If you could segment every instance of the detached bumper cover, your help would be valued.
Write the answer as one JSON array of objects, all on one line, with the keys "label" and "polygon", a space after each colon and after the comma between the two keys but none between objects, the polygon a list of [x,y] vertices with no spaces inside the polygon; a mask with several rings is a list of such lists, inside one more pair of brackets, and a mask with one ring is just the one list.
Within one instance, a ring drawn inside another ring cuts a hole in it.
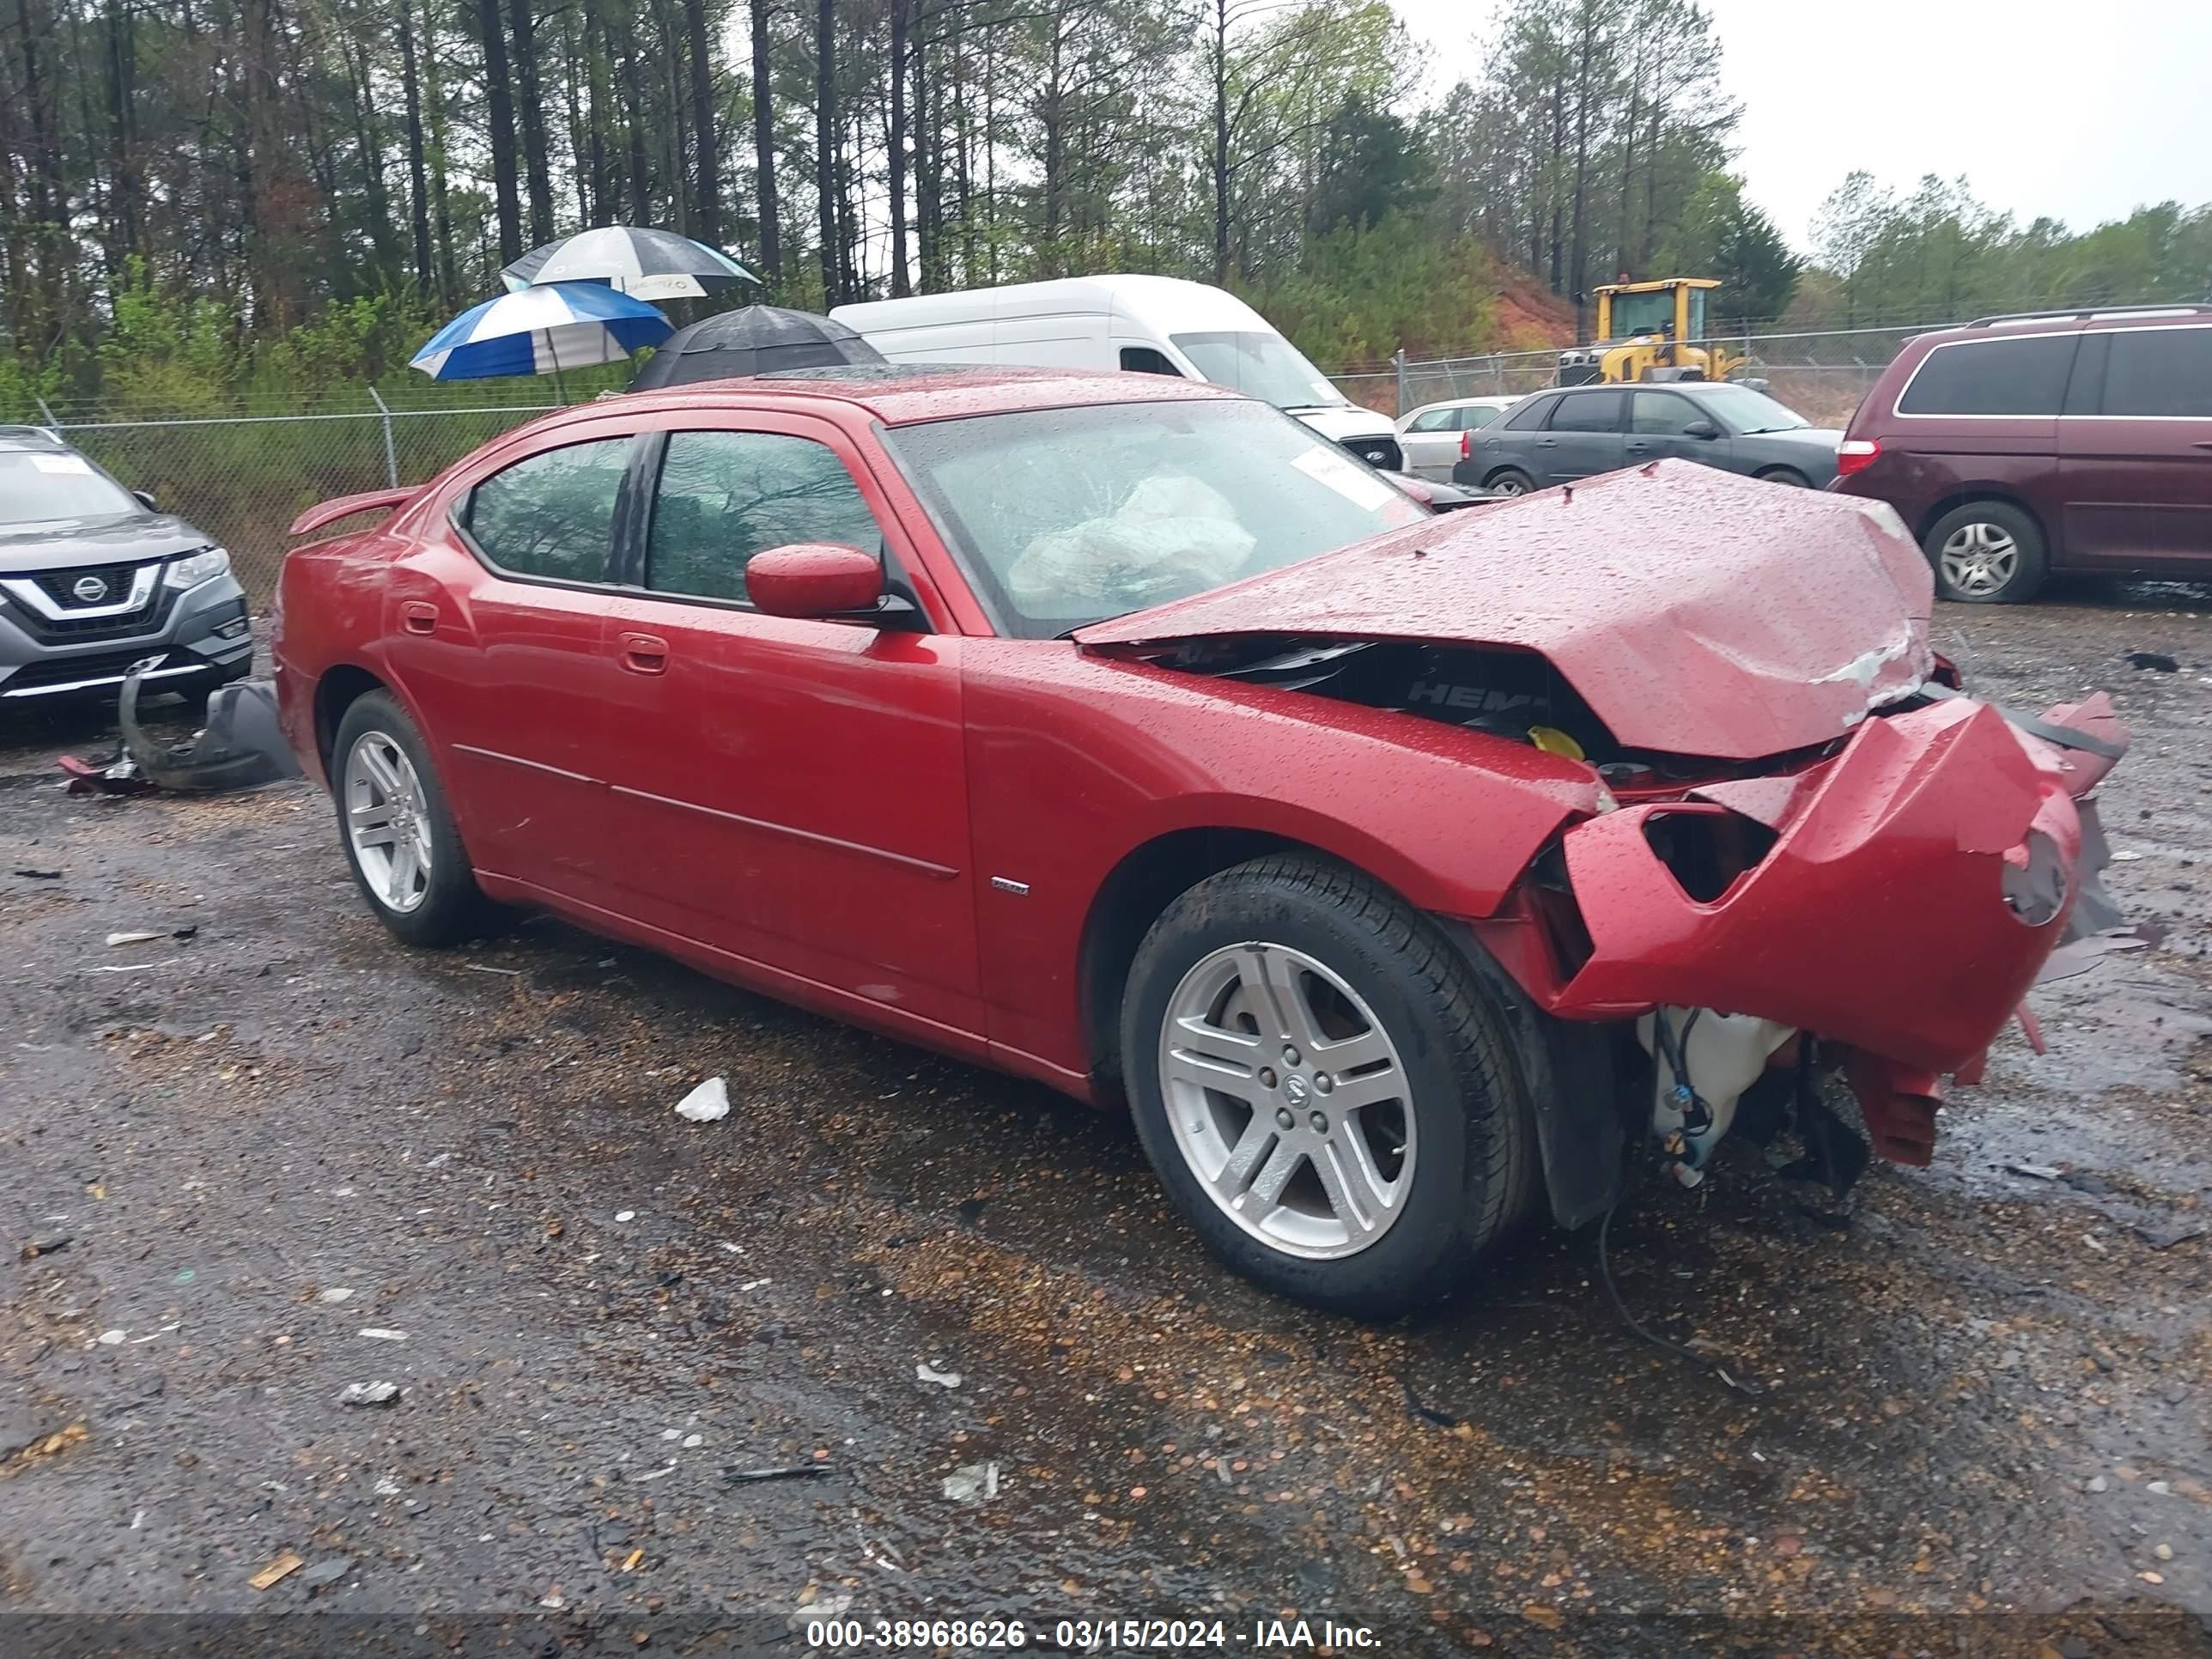
[{"label": "detached bumper cover", "polygon": [[[1765,823],[1778,838],[1762,860],[1711,902],[1692,898],[1652,848],[1645,827],[1666,805],[1629,807],[1578,824],[1563,838],[1568,875],[1593,949],[1547,1006],[1563,1017],[1601,1018],[1654,1004],[1705,1006],[1777,1020],[1863,1052],[1854,1074],[1893,1080],[1897,1092],[1931,1100],[1937,1073],[1972,1073],[2061,938],[2078,890],[2083,830],[2075,803],[2109,768],[2033,730],[2091,730],[2105,747],[2124,746],[2125,734],[2100,698],[2016,728],[1994,707],[1960,697],[1866,723],[1832,762],[1795,781],[1760,779],[1702,792],[1706,798]],[[2029,867],[2063,874],[2064,890],[2054,906],[2018,910],[2007,895]],[[1911,1160],[1911,1125],[1883,1146],[1883,1126],[1870,1122],[1881,1151]]]}]

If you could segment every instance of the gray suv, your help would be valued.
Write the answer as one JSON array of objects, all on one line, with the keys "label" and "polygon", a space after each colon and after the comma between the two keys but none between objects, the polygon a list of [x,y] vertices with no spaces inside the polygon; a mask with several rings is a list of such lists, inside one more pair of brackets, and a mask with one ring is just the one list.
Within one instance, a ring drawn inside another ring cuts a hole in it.
[{"label": "gray suv", "polygon": [[1455,483],[1494,494],[1516,495],[1656,459],[1673,457],[1796,487],[1825,488],[1837,475],[1840,430],[1814,428],[1790,408],[1754,387],[1727,382],[1678,381],[1581,386],[1530,393],[1502,419],[1471,434],[1451,476]]},{"label": "gray suv", "polygon": [[114,692],[132,663],[159,659],[143,678],[144,689],[199,696],[248,673],[253,653],[246,599],[230,570],[229,555],[187,523],[156,511],[151,498],[130,491],[49,431],[0,425],[0,707]]}]

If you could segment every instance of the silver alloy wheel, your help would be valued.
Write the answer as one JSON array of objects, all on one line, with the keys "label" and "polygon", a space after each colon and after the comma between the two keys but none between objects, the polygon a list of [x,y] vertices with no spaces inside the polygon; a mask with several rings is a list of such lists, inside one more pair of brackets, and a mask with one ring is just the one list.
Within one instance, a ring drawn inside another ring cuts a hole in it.
[{"label": "silver alloy wheel", "polygon": [[1939,553],[1939,568],[1945,582],[1955,593],[1984,598],[1996,592],[2011,582],[2018,569],[2021,552],[2015,539],[1999,525],[1985,520],[1964,524],[1945,541]]},{"label": "silver alloy wheel", "polygon": [[419,908],[428,894],[433,858],[427,804],[420,779],[404,749],[389,733],[372,729],[358,736],[346,757],[343,775],[343,799],[348,842],[364,878],[380,903],[396,914],[407,914]]},{"label": "silver alloy wheel", "polygon": [[1190,968],[1171,996],[1160,1038],[1160,1069],[1169,1121],[1177,1150],[1214,1203],[1247,1233],[1285,1255],[1314,1261],[1348,1257],[1376,1243],[1401,1214],[1410,1189],[1417,1149],[1407,1073],[1397,1048],[1372,1012],[1340,977],[1310,956],[1277,944],[1250,942],[1217,950]]},{"label": "silver alloy wheel", "polygon": [[1493,494],[1508,496],[1516,496],[1528,492],[1530,485],[1517,475],[1509,475],[1497,479],[1488,487]]}]

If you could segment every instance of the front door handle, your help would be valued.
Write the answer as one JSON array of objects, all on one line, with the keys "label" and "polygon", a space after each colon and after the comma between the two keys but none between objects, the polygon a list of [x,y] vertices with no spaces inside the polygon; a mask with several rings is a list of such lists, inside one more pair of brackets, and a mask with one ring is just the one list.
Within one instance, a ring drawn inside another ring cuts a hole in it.
[{"label": "front door handle", "polygon": [[1559,441],[1548,438],[1537,441],[1537,447],[1556,447]]},{"label": "front door handle", "polygon": [[643,674],[659,674],[665,672],[669,647],[664,639],[648,634],[625,632],[621,635],[621,665],[629,672]]},{"label": "front door handle", "polygon": [[2197,441],[2193,443],[2193,447],[2202,449],[2212,450],[2212,440]]}]

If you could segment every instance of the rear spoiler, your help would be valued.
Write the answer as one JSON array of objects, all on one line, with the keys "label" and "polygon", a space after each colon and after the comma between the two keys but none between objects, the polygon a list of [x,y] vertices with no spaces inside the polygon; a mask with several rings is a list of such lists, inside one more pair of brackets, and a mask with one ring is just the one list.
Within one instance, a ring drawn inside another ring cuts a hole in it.
[{"label": "rear spoiler", "polygon": [[374,491],[340,496],[321,503],[300,514],[289,526],[287,534],[294,538],[303,536],[355,514],[377,511],[388,511],[406,503],[418,492],[415,487]]}]

